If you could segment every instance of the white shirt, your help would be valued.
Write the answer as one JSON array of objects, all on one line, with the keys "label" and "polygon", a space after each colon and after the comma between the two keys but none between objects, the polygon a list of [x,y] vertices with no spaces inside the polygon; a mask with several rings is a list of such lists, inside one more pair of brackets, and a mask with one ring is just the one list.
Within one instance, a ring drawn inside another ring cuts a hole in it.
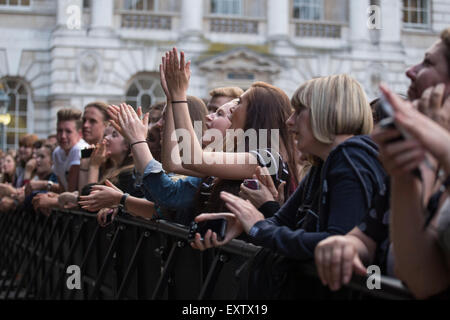
[{"label": "white shirt", "polygon": [[69,171],[70,167],[74,165],[80,165],[81,154],[81,150],[90,146],[82,138],[78,143],[71,148],[68,154],[62,149],[58,146],[54,151],[52,155],[53,165],[52,170],[58,178],[60,182],[63,186],[66,191],[68,190],[68,183],[67,178]]}]

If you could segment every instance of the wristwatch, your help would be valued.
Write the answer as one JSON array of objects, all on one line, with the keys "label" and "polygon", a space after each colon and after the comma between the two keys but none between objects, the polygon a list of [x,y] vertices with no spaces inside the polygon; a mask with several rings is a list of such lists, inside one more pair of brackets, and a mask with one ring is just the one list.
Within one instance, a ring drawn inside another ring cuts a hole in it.
[{"label": "wristwatch", "polygon": [[50,180],[47,182],[47,191],[51,191],[51,187],[53,186],[54,182]]},{"label": "wristwatch", "polygon": [[126,201],[126,200],[129,195],[128,193],[124,193],[121,198],[119,205],[119,208],[125,211],[126,211],[125,205]]}]

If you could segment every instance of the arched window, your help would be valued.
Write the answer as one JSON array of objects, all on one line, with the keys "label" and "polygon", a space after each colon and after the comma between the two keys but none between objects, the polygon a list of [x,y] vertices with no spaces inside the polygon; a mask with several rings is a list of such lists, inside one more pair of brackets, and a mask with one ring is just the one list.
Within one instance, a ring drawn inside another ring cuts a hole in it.
[{"label": "arched window", "polygon": [[125,99],[126,103],[134,107],[135,109],[140,105],[144,111],[149,109],[151,105],[165,100],[166,98],[159,81],[159,78],[152,74],[139,74],[132,80],[127,90],[125,95]]},{"label": "arched window", "polygon": [[27,121],[28,123],[27,115],[29,108],[30,100],[30,95],[26,85],[22,80],[15,78],[5,78],[0,80],[5,93],[9,98],[9,103],[6,112],[10,114],[11,118],[10,122],[2,132],[2,141],[6,141],[6,148],[12,148],[17,149],[19,138],[27,133]]}]

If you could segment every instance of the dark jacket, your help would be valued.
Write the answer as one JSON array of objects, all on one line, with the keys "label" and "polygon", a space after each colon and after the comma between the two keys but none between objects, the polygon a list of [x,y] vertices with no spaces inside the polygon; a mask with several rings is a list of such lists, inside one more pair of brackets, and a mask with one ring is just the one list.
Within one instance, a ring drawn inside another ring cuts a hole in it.
[{"label": "dark jacket", "polygon": [[333,235],[344,235],[359,224],[371,207],[376,195],[386,193],[384,181],[386,174],[378,158],[378,149],[375,143],[367,136],[355,136],[342,143],[332,150],[325,162],[314,166],[294,193],[273,217],[257,222],[250,231],[250,241],[257,245],[263,246],[287,257],[299,260],[305,260],[313,258],[315,246],[322,240]]}]

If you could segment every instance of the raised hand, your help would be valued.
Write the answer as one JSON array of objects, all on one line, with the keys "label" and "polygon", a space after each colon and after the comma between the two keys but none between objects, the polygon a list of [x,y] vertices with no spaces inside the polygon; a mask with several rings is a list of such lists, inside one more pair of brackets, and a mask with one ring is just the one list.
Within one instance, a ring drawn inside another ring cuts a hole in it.
[{"label": "raised hand", "polygon": [[106,145],[106,141],[107,140],[103,139],[102,142],[98,143],[97,144],[91,155],[89,163],[90,166],[100,167],[102,164],[106,162],[108,155],[109,157],[110,152],[107,151]]},{"label": "raised hand", "polygon": [[116,121],[112,121],[113,126],[120,132],[127,141],[131,144],[138,141],[145,141],[147,136],[148,128],[149,117],[149,113],[146,113],[142,121],[138,115],[131,106],[124,103],[120,104],[120,112],[117,113],[117,118],[118,122],[117,124],[121,129],[119,130],[114,123]]},{"label": "raised hand", "polygon": [[163,68],[168,90],[170,96],[173,101],[178,100],[185,100],[191,74],[190,69],[190,62],[186,63],[185,58],[184,52],[180,52],[180,61],[178,58],[178,52],[175,47],[173,50],[166,53],[166,56],[163,62]]},{"label": "raised hand", "polygon": [[160,80],[161,86],[166,96],[167,100],[167,101],[171,101],[170,93],[168,88],[167,86],[167,82],[165,78],[165,69],[164,71],[165,65],[165,58],[163,55],[162,59],[162,63],[160,65]]}]

